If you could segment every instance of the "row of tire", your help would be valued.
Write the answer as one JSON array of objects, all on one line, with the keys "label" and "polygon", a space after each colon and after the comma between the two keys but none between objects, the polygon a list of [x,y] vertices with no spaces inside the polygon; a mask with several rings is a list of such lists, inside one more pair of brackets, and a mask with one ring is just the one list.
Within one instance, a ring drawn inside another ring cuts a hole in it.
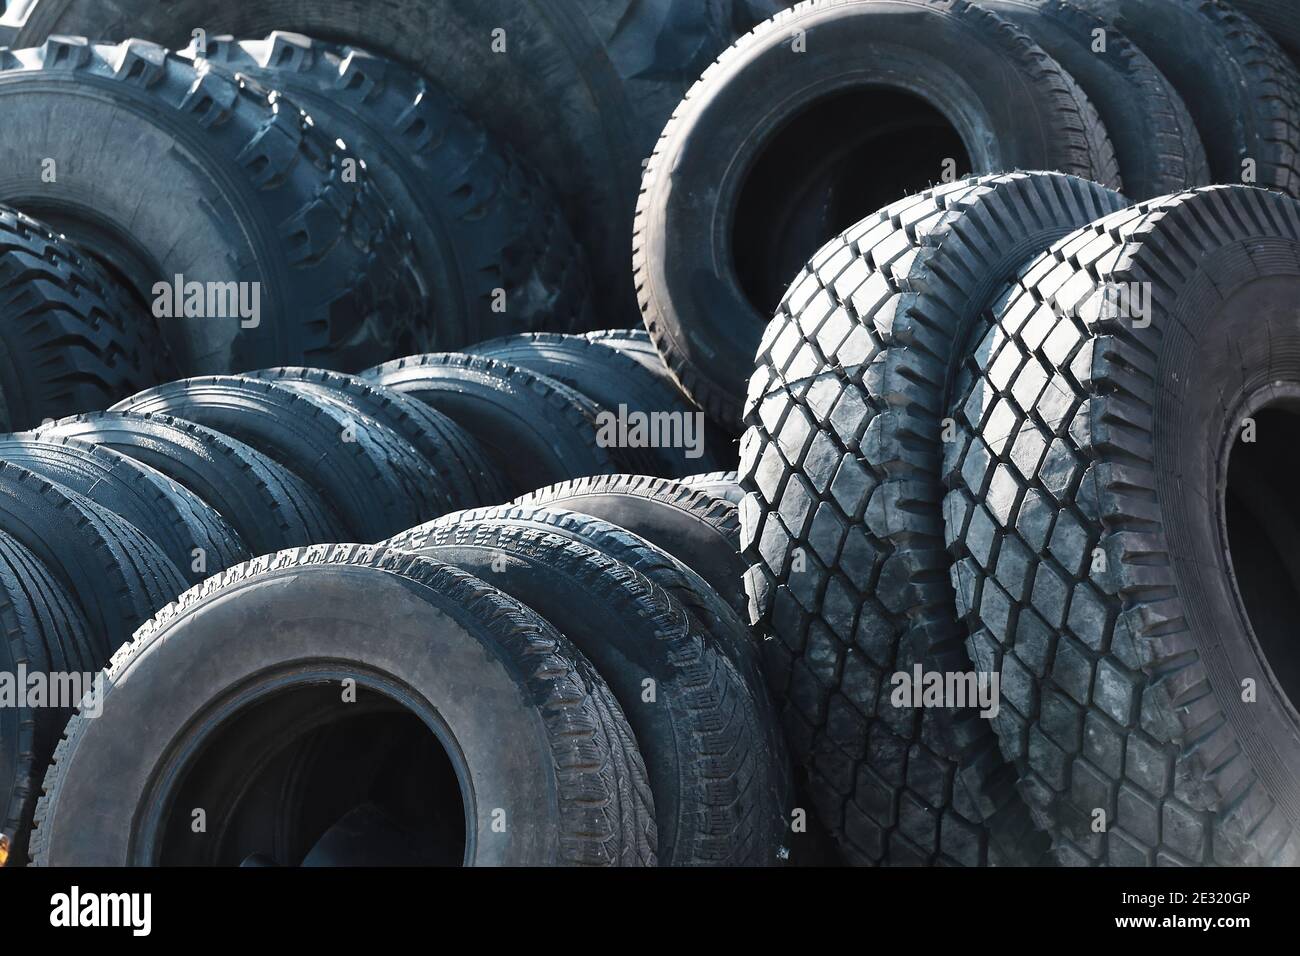
[{"label": "row of tire", "polygon": [[[108,411],[78,415],[0,440],[0,581],[9,637],[0,647],[4,675],[103,673],[101,696],[69,721],[69,705],[29,701],[3,707],[4,855],[50,863],[204,862],[296,865],[303,862],[768,863],[787,853],[790,770],[743,611],[734,474],[716,473],[680,480],[618,473],[627,461],[679,476],[711,459],[674,448],[636,449],[607,445],[594,424],[612,384],[623,406],[662,399],[671,384],[643,332],[526,336],[484,344],[484,356],[421,354],[354,375],[299,368],[182,380],[135,394]],[[148,779],[177,751],[205,755],[177,773],[158,817]],[[415,694],[435,709],[428,724],[395,705]],[[195,736],[209,714],[237,707],[216,735]],[[405,692],[373,679],[377,670],[409,685]],[[428,755],[446,751],[458,761],[453,771]],[[258,802],[269,793],[297,795],[288,802]],[[461,803],[460,773],[476,800]],[[447,735],[431,748],[427,726]],[[145,833],[122,823],[148,817]]]}]

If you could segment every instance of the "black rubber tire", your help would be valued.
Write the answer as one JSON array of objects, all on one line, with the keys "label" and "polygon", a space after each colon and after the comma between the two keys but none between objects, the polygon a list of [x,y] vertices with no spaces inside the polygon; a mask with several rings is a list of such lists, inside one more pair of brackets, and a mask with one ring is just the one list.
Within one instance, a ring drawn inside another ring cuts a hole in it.
[{"label": "black rubber tire", "polygon": [[1294,62],[1300,62],[1300,21],[1297,20],[1295,7],[1291,0],[1229,0],[1231,6],[1246,14],[1267,32],[1290,56]]},{"label": "black rubber tire", "polygon": [[715,498],[720,498],[738,507],[744,498],[744,491],[740,486],[737,471],[719,471],[694,475],[678,479],[680,483],[690,488],[699,490]]},{"label": "black rubber tire", "polygon": [[317,369],[279,368],[252,373],[252,377],[268,380],[343,403],[356,412],[383,423],[407,441],[431,463],[451,493],[450,507],[459,508],[495,505],[508,498],[487,453],[472,435],[450,418],[427,404],[403,393],[356,376]]},{"label": "black rubber tire", "polygon": [[108,448],[154,469],[195,494],[223,516],[254,554],[266,554],[290,547],[343,540],[348,535],[341,521],[321,496],[282,465],[253,448],[212,429],[166,415],[139,415],[128,412],[106,411],[64,419],[35,431],[35,437],[51,440],[78,439]]},{"label": "black rubber tire", "polygon": [[387,363],[362,373],[367,380],[416,398],[449,417],[476,438],[490,457],[508,494],[516,495],[545,484],[588,475],[621,471],[617,450],[602,446],[597,431],[595,404],[576,391],[552,379],[509,364],[472,355],[440,353],[412,356]]},{"label": "black rubber tire", "polygon": [[224,433],[257,449],[303,479],[329,503],[354,540],[376,541],[450,510],[453,494],[427,460],[403,438],[381,423],[341,403],[278,383],[244,376],[210,376],[174,382],[134,395],[112,409],[140,414],[160,413],[192,421]]},{"label": "black rubber tire", "polygon": [[713,647],[683,605],[629,566],[548,531],[503,523],[428,525],[415,553],[444,561],[484,579],[539,613],[575,644],[605,678],[624,711],[645,760],[658,821],[660,865],[757,865],[776,861],[772,828],[782,812],[764,778],[763,732],[741,676],[720,649]]},{"label": "black rubber tire", "polygon": [[[153,0],[38,0],[23,19],[16,42],[34,47],[53,34],[82,34],[117,39],[142,35],[176,49],[186,47],[196,26],[210,35],[264,36],[273,30],[291,30],[322,39],[354,44],[428,74],[502,141],[513,144],[562,192],[570,222],[585,245],[601,295],[601,315],[613,325],[635,322],[635,296],[627,268],[634,202],[642,162],[677,102],[706,65],[732,41],[733,0],[682,3],[660,0],[386,0],[381,13],[372,0],[267,0],[261,3],[232,3],[227,0],[183,0],[162,5]],[[505,53],[493,52],[494,30],[506,41]]]},{"label": "black rubber tire", "polygon": [[[742,39],[710,66],[673,115],[647,166],[637,210],[633,263],[644,325],[685,392],[720,425],[738,432],[751,357],[786,285],[819,246],[876,208],[940,179],[946,158],[984,174],[1012,169],[1057,169],[1119,188],[1119,173],[1112,146],[1095,111],[1069,76],[1039,47],[1008,22],[964,0],[809,0],[781,13]],[[889,121],[854,118],[873,104],[843,97],[897,97],[907,90],[908,102],[880,101],[873,108]],[[936,155],[896,157],[903,148],[936,151]],[[873,166],[882,155],[892,167]]]},{"label": "black rubber tire", "polygon": [[[222,848],[208,834],[163,841],[142,821],[163,787],[153,769],[199,736],[197,716],[224,705],[227,726],[232,712],[248,713],[233,700],[264,697],[306,670],[330,682],[355,679],[359,701],[389,695],[426,702],[442,730],[445,747],[459,754],[475,789],[466,813],[475,835],[471,865],[638,865],[654,863],[655,822],[643,767],[618,706],[590,663],[539,616],[477,579],[431,560],[382,548],[336,545],[279,553],[231,569],[162,610],[112,662],[101,718],[73,717],[46,779],[32,841],[33,861],[40,865],[120,865],[156,863],[166,855],[243,858],[240,846]],[[214,796],[203,803],[216,824],[223,808],[216,797],[233,775],[197,782]],[[266,754],[286,747],[287,728],[281,727],[258,743]],[[178,778],[199,777],[201,766],[176,760]],[[504,833],[492,828],[503,810]]]},{"label": "black rubber tire", "polygon": [[1014,773],[1000,758],[990,724],[973,708],[898,708],[891,703],[893,673],[970,672],[950,585],[943,537],[941,467],[945,386],[955,371],[965,333],[1026,262],[1071,230],[1124,206],[1123,197],[1092,183],[1055,173],[1015,173],[967,179],[900,201],[858,224],[813,258],[764,336],[746,414],[741,480],[747,494],[740,511],[751,621],[767,635],[768,669],[797,762],[808,770],[810,794],[825,824],[853,863],[1037,864],[1045,851],[1014,791]]},{"label": "black rubber tire", "polygon": [[680,388],[663,361],[644,327],[629,329],[606,329],[589,332],[584,335],[588,340],[616,350],[637,360],[643,367],[672,384],[672,387],[680,392]]},{"label": "black rubber tire", "polygon": [[1035,41],[1076,80],[1096,109],[1114,145],[1126,195],[1137,201],[1212,183],[1205,150],[1186,104],[1151,60],[1128,37],[1106,21],[1082,9],[1071,0],[980,0],[980,5],[1015,24]]},{"label": "black rubber tire", "polygon": [[19,465],[90,500],[127,521],[161,549],[192,585],[211,575],[248,559],[251,555],[233,528],[217,511],[192,492],[153,469],[111,449],[96,446],[81,439],[17,435],[0,437],[0,460]]},{"label": "black rubber tire", "polygon": [[591,329],[595,322],[587,262],[554,198],[551,188],[508,147],[499,146],[479,124],[465,115],[442,89],[394,61],[298,34],[275,32],[265,39],[209,38],[201,54],[193,42],[181,55],[202,58],[281,91],[366,162],[368,174],[395,211],[402,227],[413,236],[418,265],[437,319],[443,349],[457,347],[497,335],[548,328],[559,331]]},{"label": "black rubber tire", "polygon": [[668,479],[631,475],[609,475],[568,481],[544,487],[518,498],[515,503],[565,509],[600,518],[637,535],[673,555],[701,576],[743,618],[747,606],[742,583],[746,565],[740,555],[740,529],[735,506],[726,501]]},{"label": "black rubber tire", "polygon": [[[1276,193],[1242,187],[1213,187],[1148,202],[1100,220],[1059,242],[1034,263],[974,333],[952,403],[959,433],[945,451],[946,517],[959,610],[970,624],[969,653],[982,668],[1001,672],[1002,707],[994,724],[1004,753],[1021,774],[1020,789],[1064,864],[1300,865],[1300,725],[1294,633],[1297,583],[1285,579],[1293,538],[1263,568],[1224,528],[1225,495],[1241,490],[1228,475],[1229,452],[1258,401],[1280,403],[1292,419],[1300,382],[1300,334],[1293,313],[1300,287],[1300,204]],[[1279,528],[1294,528],[1294,438],[1271,438],[1280,458],[1253,461],[1254,476],[1266,490],[1286,489]],[[1277,582],[1276,570],[1285,574],[1269,598],[1293,612],[1282,623],[1248,614],[1241,593]],[[1147,306],[1129,309],[1109,289],[1149,289]],[[1016,383],[1041,374],[1044,385],[1037,398]],[[1246,703],[1245,678],[1257,683],[1257,699]]]},{"label": "black rubber tire", "polygon": [[[240,316],[161,318],[158,327],[181,374],[222,373],[283,364],[321,365],[352,370],[437,341],[410,257],[409,242],[361,169],[350,178],[345,153],[295,109],[272,102],[265,90],[216,70],[197,71],[192,63],[151,43],[135,40],[116,46],[92,45],[79,38],[54,37],[37,49],[0,53],[0,106],[6,117],[6,155],[0,167],[0,200],[41,219],[126,280],[145,309],[161,312],[158,285],[171,285],[178,274],[187,282],[256,283],[259,297],[258,326],[243,328]],[[44,182],[44,157],[55,160],[56,182]]]},{"label": "black rubber tire", "polygon": [[641,449],[623,448],[623,456],[641,472],[663,477],[675,477],[696,471],[719,468],[718,448],[730,440],[708,424],[671,381],[650,371],[634,357],[583,336],[539,333],[497,339],[471,347],[468,352],[508,363],[554,379],[578,391],[605,411],[617,415],[620,407],[649,416],[660,412],[693,424],[692,434],[698,436],[699,449],[671,446]]},{"label": "black rubber tire", "polygon": [[165,355],[159,353],[155,323],[103,271],[43,225],[9,208],[0,207],[0,432],[32,428],[47,419],[98,409],[124,396],[170,378],[172,371]]},{"label": "black rubber tire", "polygon": [[122,519],[92,502],[21,467],[0,461],[0,528],[36,556],[75,600],[91,627],[90,642],[82,662],[93,669],[103,665],[114,650],[129,639],[136,628],[186,588],[184,577],[158,546]]},{"label": "black rubber tire", "polygon": [[1300,75],[1278,46],[1253,21],[1218,0],[1073,0],[1076,4],[1114,23],[1156,64],[1187,104],[1206,150],[1213,182],[1243,183],[1245,160],[1255,161],[1255,184],[1300,197]]},{"label": "black rubber tire", "polygon": [[[66,591],[32,553],[7,534],[0,532],[0,616],[6,640],[0,641],[0,674],[17,675],[20,665],[30,674],[92,674],[99,668],[88,659],[89,629],[82,613]],[[0,707],[0,836],[6,841],[7,867],[23,866],[27,858],[27,843],[42,778],[59,736],[72,712],[70,708],[47,705],[24,705]]]}]

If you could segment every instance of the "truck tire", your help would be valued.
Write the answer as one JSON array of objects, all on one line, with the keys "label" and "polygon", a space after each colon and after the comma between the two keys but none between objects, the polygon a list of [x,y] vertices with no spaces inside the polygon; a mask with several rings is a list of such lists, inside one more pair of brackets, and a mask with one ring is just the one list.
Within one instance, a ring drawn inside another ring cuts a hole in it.
[{"label": "truck tire", "polygon": [[980,0],[982,6],[1015,24],[1035,41],[1073,77],[1094,105],[1113,142],[1125,192],[1133,200],[1147,199],[1212,182],[1204,146],[1185,103],[1158,68],[1132,40],[1106,21],[1065,0]]},{"label": "truck tire", "polygon": [[517,525],[459,523],[448,526],[430,525],[416,553],[443,561],[484,579],[542,615],[590,659],[617,697],[644,757],[657,815],[660,865],[756,865],[776,861],[771,822],[781,816],[773,792],[759,783],[767,756],[761,752],[763,733],[741,677],[722,652],[707,642],[701,629],[677,601],[625,564],[556,535]]},{"label": "truck tire", "polygon": [[[946,516],[958,610],[969,622],[969,654],[981,668],[1001,673],[1001,709],[994,723],[1003,752],[1020,774],[1020,790],[1065,864],[1295,865],[1300,862],[1300,720],[1300,663],[1293,638],[1300,597],[1289,535],[1297,525],[1293,486],[1300,345],[1293,309],[1300,286],[1300,204],[1277,193],[1244,187],[1211,187],[1148,202],[1099,220],[1054,245],[1023,272],[1012,290],[974,331],[951,404],[959,433],[945,450]],[[1044,386],[1037,397],[1015,384],[1040,369]]]},{"label": "truck tire", "polygon": [[743,618],[747,606],[742,583],[746,567],[739,553],[740,531],[736,508],[726,501],[671,480],[632,475],[608,475],[568,481],[541,488],[517,499],[515,503],[565,509],[600,518],[635,534],[676,557],[702,577]]},{"label": "truck tire", "polygon": [[316,490],[342,519],[351,536],[364,541],[376,541],[449,510],[453,496],[429,462],[397,434],[374,419],[329,400],[273,382],[238,376],[211,376],[174,382],[134,395],[112,409],[140,414],[160,413],[192,421],[224,433],[251,446],[280,463]]},{"label": "truck tire", "polygon": [[547,328],[560,331],[590,328],[594,325],[589,273],[583,256],[547,184],[508,147],[500,146],[439,87],[397,63],[354,48],[277,31],[264,39],[208,38],[202,51],[193,42],[183,53],[253,77],[267,87],[281,91],[365,161],[368,174],[395,211],[402,227],[413,236],[418,265],[438,322],[442,348],[455,348],[501,334]]},{"label": "truck tire", "polygon": [[688,487],[699,490],[715,498],[720,498],[738,507],[744,498],[744,490],[740,487],[737,471],[719,471],[689,476],[677,480]]},{"label": "truck tire", "polygon": [[597,427],[597,406],[578,392],[550,378],[501,362],[472,355],[439,353],[413,356],[389,362],[363,373],[367,381],[396,390],[428,404],[470,432],[487,451],[508,494],[518,494],[547,483],[588,475],[617,472],[621,463],[614,455],[618,450],[603,445]]},{"label": "truck tire", "polygon": [[192,492],[158,472],[126,456],[78,439],[19,435],[0,437],[0,459],[23,467],[82,496],[124,519],[160,548],[191,585],[246,559],[250,556],[242,540],[222,515]]},{"label": "truck tire", "polygon": [[1295,132],[1300,125],[1300,76],[1281,50],[1257,24],[1219,0],[1074,0],[1078,5],[1115,24],[1157,65],[1187,104],[1206,150],[1213,181],[1224,183],[1252,183],[1300,197],[1300,147]]},{"label": "truck tire", "polygon": [[[681,441],[660,442],[660,447],[624,448],[624,457],[632,458],[641,473],[673,478],[693,471],[718,467],[727,436],[710,427],[670,380],[647,370],[638,360],[617,349],[611,349],[584,336],[537,333],[501,338],[473,346],[468,352],[511,364],[554,379],[583,394],[611,416],[637,413],[653,424],[654,414],[667,414],[670,430],[674,421],[684,422],[679,432],[668,431],[670,436],[681,435]],[[693,439],[686,442],[688,426]]]},{"label": "truck tire", "polygon": [[38,438],[52,440],[78,439],[108,448],[154,469],[195,494],[225,518],[254,554],[265,554],[295,546],[343,540],[347,534],[342,522],[320,495],[282,465],[245,444],[201,425],[164,415],[108,411],[73,417],[55,422],[33,433]]},{"label": "truck tire", "polygon": [[689,396],[720,425],[738,432],[751,357],[788,283],[820,245],[874,210],[947,174],[999,172],[1017,168],[1061,170],[1119,188],[1119,174],[1112,146],[1095,111],[1070,77],[1039,47],[1008,22],[965,0],[809,0],[779,14],[739,41],[705,72],[668,124],[647,166],[637,210],[633,263],[644,322],[665,361]]},{"label": "truck tire", "polygon": [[1293,62],[1300,60],[1300,24],[1296,21],[1294,6],[1287,0],[1230,0],[1230,5],[1247,15],[1266,31],[1290,56]]},{"label": "truck tire", "polygon": [[397,391],[355,376],[318,369],[279,368],[252,373],[252,377],[271,381],[343,404],[352,410],[382,423],[401,436],[431,463],[451,492],[451,507],[458,508],[493,505],[505,500],[507,496],[486,452],[473,436],[451,419],[427,404]]},{"label": "truck tire", "polygon": [[[618,706],[590,664],[542,618],[479,580],[428,559],[370,546],[330,545],[266,556],[229,570],[168,606],[113,658],[100,719],[74,717],[55,755],[36,814],[31,854],[38,865],[234,865],[263,856],[278,864],[646,865],[654,863],[655,822],[643,767]],[[357,820],[357,809],[380,839],[323,860],[319,849],[339,828]],[[191,833],[189,806],[207,808],[210,832]],[[353,680],[354,701],[342,704],[338,685]],[[160,761],[174,766],[165,779],[153,772]],[[460,780],[474,784],[467,798]]]},{"label": "truck tire", "polygon": [[[71,37],[52,37],[35,49],[0,52],[0,106],[6,117],[6,135],[0,146],[0,200],[43,220],[125,281],[143,307],[160,317],[158,327],[181,374],[224,373],[280,364],[320,365],[352,370],[436,341],[403,233],[363,173],[347,176],[350,158],[296,110],[276,103],[257,84],[196,66],[156,45],[136,39],[111,47]],[[244,295],[245,317],[234,300]]]},{"label": "truck tire", "polygon": [[0,206],[0,432],[33,428],[43,420],[93,410],[171,377],[172,369],[158,347],[153,320],[93,263],[43,225],[14,210]]},{"label": "truck tire", "polygon": [[[67,592],[34,555],[6,533],[0,532],[0,620],[4,621],[6,639],[0,642],[0,674],[18,675],[20,666],[29,674],[92,674],[98,669],[90,660],[88,626],[82,613]],[[47,701],[36,703],[0,707],[0,840],[4,865],[17,868],[26,862],[28,837],[42,778],[62,729],[71,715],[71,707]]]},{"label": "truck tire", "polygon": [[1014,790],[1014,779],[979,708],[900,708],[892,705],[892,674],[969,672],[944,554],[941,469],[945,385],[955,371],[963,335],[1024,263],[1066,233],[1124,205],[1118,194],[1076,178],[1053,173],[1015,173],[962,180],[892,204],[851,229],[815,255],[765,334],[746,412],[741,478],[746,494],[740,513],[751,621],[767,635],[768,670],[798,762],[807,769],[814,806],[853,863],[1037,863],[1045,850]]}]

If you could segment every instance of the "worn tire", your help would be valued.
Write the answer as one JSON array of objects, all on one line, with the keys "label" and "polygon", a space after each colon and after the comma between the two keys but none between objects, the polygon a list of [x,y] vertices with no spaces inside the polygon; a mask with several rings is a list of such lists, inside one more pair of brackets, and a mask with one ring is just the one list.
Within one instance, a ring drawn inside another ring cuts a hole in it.
[{"label": "worn tire", "polygon": [[1119,194],[1076,178],[1052,173],[1015,173],[962,180],[888,206],[819,251],[796,282],[764,337],[747,407],[740,479],[747,494],[740,511],[751,621],[767,635],[768,669],[797,759],[807,769],[813,803],[850,860],[859,863],[1037,863],[1046,849],[1014,792],[1014,775],[999,757],[994,736],[976,708],[896,708],[891,699],[892,674],[914,672],[971,672],[947,574],[942,522],[941,447],[945,385],[955,372],[965,331],[1025,262],[1069,231],[1125,205]]},{"label": "worn tire", "polygon": [[60,420],[33,432],[37,438],[52,440],[76,439],[111,449],[161,473],[199,497],[224,517],[254,554],[264,554],[290,547],[343,540],[347,535],[342,522],[318,493],[279,463],[251,447],[212,429],[165,415],[107,411]]},{"label": "worn tire", "polygon": [[1073,0],[1078,5],[1114,23],[1157,65],[1186,103],[1206,148],[1213,182],[1244,183],[1244,162],[1254,160],[1257,185],[1300,197],[1300,75],[1278,47],[1259,26],[1219,0]]},{"label": "worn tire", "polygon": [[[158,327],[181,374],[225,373],[285,363],[353,369],[437,342],[426,322],[428,310],[410,262],[407,238],[362,171],[352,182],[345,168],[346,154],[296,110],[276,103],[254,83],[195,65],[153,44],[135,39],[117,46],[93,45],[82,39],[57,36],[32,49],[0,52],[0,106],[6,117],[6,136],[0,144],[0,199],[44,221],[125,280],[143,306],[162,312],[156,286],[175,282],[250,283],[237,289],[258,290],[258,325],[243,329],[240,316],[161,318]],[[55,161],[56,182],[45,182],[46,158]],[[216,311],[229,311],[213,294]]]},{"label": "worn tire", "polygon": [[[980,5],[1020,27],[1071,75],[1093,103],[1114,145],[1126,195],[1137,201],[1212,182],[1204,146],[1185,103],[1158,68],[1135,43],[1111,24],[1081,8],[1071,0],[980,0]],[[1095,50],[1099,40],[1105,45],[1101,51]]]},{"label": "worn tire", "polygon": [[27,469],[82,496],[124,519],[160,548],[191,585],[250,557],[242,540],[220,513],[192,492],[153,469],[119,453],[79,439],[18,435],[0,437],[0,459]]},{"label": "worn tire", "polygon": [[[1288,540],[1242,540],[1253,516],[1284,536],[1294,527],[1294,401],[1300,390],[1300,336],[1293,313],[1300,282],[1300,204],[1276,193],[1242,187],[1213,187],[1151,201],[1102,219],[1059,242],[1035,261],[974,331],[951,405],[959,434],[945,449],[945,516],[959,610],[970,624],[969,651],[980,667],[1001,673],[1002,709],[994,724],[1004,753],[1020,772],[1020,790],[1040,824],[1050,829],[1060,862],[1122,865],[1300,864],[1300,724],[1295,707],[1300,688],[1293,634],[1299,602]],[[1236,438],[1253,415],[1272,452],[1261,457]],[[1246,474],[1229,473],[1230,458],[1245,457]],[[1150,291],[1123,300],[1110,291],[1119,288]],[[1018,388],[1026,379],[1041,379],[1042,387]],[[1246,703],[1245,679],[1257,688]]]},{"label": "worn tire", "polygon": [[[655,824],[643,768],[617,704],[589,663],[537,615],[479,580],[430,560],[382,548],[338,544],[262,557],[193,588],[140,629],[134,641],[113,658],[101,718],[74,717],[57,751],[38,807],[31,851],[37,865],[112,865],[172,863],[239,863],[249,849],[222,827],[212,829],[226,839],[159,834],[142,812],[166,787],[152,771],[169,754],[186,753],[191,760],[175,759],[177,780],[193,789],[215,821],[229,819],[252,788],[242,787],[226,805],[231,780],[268,770],[269,756],[328,728],[329,709],[313,722],[275,723],[275,733],[234,738],[253,753],[242,774],[202,775],[206,765],[185,748],[215,724],[233,734],[231,714],[252,712],[249,700],[268,702],[278,687],[351,678],[357,683],[357,709],[372,701],[421,701],[446,750],[456,753],[473,790],[465,816],[475,836],[468,865],[636,865],[654,863]],[[333,782],[367,766],[365,753],[341,767],[324,767]],[[301,842],[284,838],[289,865],[302,858]],[[308,786],[273,807],[312,795]],[[508,821],[504,834],[493,829],[499,813]],[[362,748],[383,750],[382,736]],[[476,692],[461,692],[468,679]]]},{"label": "worn tire", "polygon": [[[741,677],[719,648],[712,647],[682,605],[629,566],[551,533],[517,525],[457,523],[425,526],[415,553],[444,561],[483,578],[541,614],[588,657],[607,682],[622,707],[645,760],[658,821],[660,865],[752,865],[775,861],[776,848],[770,840],[772,820],[780,815],[773,793],[763,787],[762,731]],[[652,681],[653,695],[646,700],[647,681]]]},{"label": "worn tire", "polygon": [[721,466],[718,455],[728,439],[715,428],[710,427],[671,381],[650,371],[635,358],[584,336],[541,333],[497,339],[471,347],[468,352],[524,368],[565,384],[592,400],[601,410],[617,415],[621,407],[648,416],[666,412],[670,420],[690,421],[699,445],[697,449],[669,444],[658,448],[623,449],[624,455],[640,466],[636,470],[661,477],[675,477],[702,469],[707,470]]},{"label": "worn tire", "polygon": [[[898,197],[941,179],[947,159],[981,174],[1018,168],[1056,169],[1118,187],[1119,175],[1112,146],[1095,111],[1070,77],[1039,47],[1008,22],[965,0],[809,0],[781,13],[743,38],[708,69],[673,115],[647,166],[637,210],[633,265],[644,322],[665,361],[686,392],[720,425],[739,431],[746,382],[763,329],[789,282],[818,247],[857,220]],[[881,110],[889,122],[856,121],[854,110]]]},{"label": "worn tire", "polygon": [[1289,54],[1293,61],[1300,61],[1300,23],[1296,20],[1294,5],[1288,0],[1229,0],[1230,5],[1246,14],[1260,26]]},{"label": "worn tire", "polygon": [[265,39],[211,38],[201,53],[193,42],[181,55],[219,64],[282,92],[366,162],[368,174],[395,211],[401,226],[414,237],[416,258],[439,329],[442,348],[454,348],[497,335],[545,328],[560,331],[589,329],[594,325],[589,273],[583,256],[547,184],[510,149],[499,145],[440,88],[397,63],[359,50],[291,33],[275,32]]},{"label": "worn tire", "polygon": [[[17,675],[20,665],[30,674],[93,674],[98,668],[89,655],[90,640],[84,615],[68,593],[32,553],[7,534],[0,532],[0,616],[6,639],[0,642],[0,674]],[[6,706],[0,709],[0,834],[10,867],[22,866],[27,860],[27,843],[42,778],[62,729],[73,711],[68,707],[52,707],[46,701],[44,706]]]},{"label": "worn tire", "polygon": [[457,423],[477,439],[490,457],[508,494],[518,494],[547,483],[588,475],[620,471],[621,459],[599,439],[596,419],[599,410],[591,400],[559,382],[509,364],[471,355],[442,353],[412,356],[390,362],[364,372],[364,379],[421,400]]},{"label": "worn tire", "polygon": [[565,509],[597,517],[628,530],[673,555],[697,573],[738,613],[744,615],[746,604],[742,581],[746,567],[739,553],[740,529],[735,506],[726,501],[668,479],[631,475],[607,475],[569,481],[538,489],[517,499],[515,503]]},{"label": "worn tire", "polygon": [[215,429],[251,446],[281,464],[315,489],[342,519],[351,536],[364,541],[376,541],[449,510],[454,495],[427,460],[391,428],[340,403],[274,382],[239,376],[211,376],[178,381],[143,392],[119,403],[113,410],[140,414],[163,413]]},{"label": "worn tire", "polygon": [[0,207],[0,432],[33,428],[43,420],[93,410],[172,376],[169,362],[159,349],[153,319],[133,301],[102,270],[42,224],[8,208]]}]

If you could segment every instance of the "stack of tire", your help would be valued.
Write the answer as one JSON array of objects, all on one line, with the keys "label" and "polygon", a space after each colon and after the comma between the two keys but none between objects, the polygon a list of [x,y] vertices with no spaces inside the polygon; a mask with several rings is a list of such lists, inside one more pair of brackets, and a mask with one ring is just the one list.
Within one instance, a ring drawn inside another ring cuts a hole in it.
[{"label": "stack of tire", "polygon": [[[711,452],[605,447],[595,423],[611,393],[635,413],[675,397],[665,370],[640,361],[650,347],[644,333],[612,332],[584,336],[520,335],[483,344],[480,356],[429,353],[381,365],[359,376],[298,368],[181,380],[133,395],[110,410],[67,418],[0,441],[5,597],[14,623],[4,671],[57,675],[106,667],[98,700],[84,699],[78,714],[37,706],[6,708],[6,854],[43,863],[313,865],[378,863],[773,864],[791,854],[789,772],[784,746],[743,612],[735,475],[716,471],[681,480],[615,473],[627,454],[667,475],[720,464]],[[167,795],[153,791],[158,762],[183,751],[195,758],[170,774]],[[488,507],[542,484],[514,504]]]}]

